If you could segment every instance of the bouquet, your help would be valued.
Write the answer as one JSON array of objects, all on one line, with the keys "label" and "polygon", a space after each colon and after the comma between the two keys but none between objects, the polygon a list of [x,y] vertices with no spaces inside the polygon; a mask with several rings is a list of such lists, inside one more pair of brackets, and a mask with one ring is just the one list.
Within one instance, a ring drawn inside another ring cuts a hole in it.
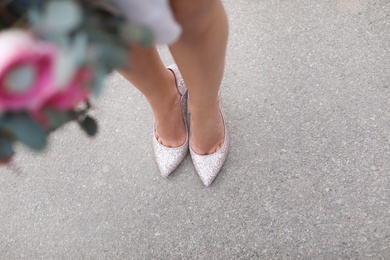
[{"label": "bouquet", "polygon": [[91,107],[90,98],[100,96],[105,76],[116,68],[127,66],[128,50],[132,44],[147,46],[153,42],[153,34],[151,30],[131,23],[119,10],[114,1],[92,0],[0,0],[0,163],[8,163],[14,154],[14,144],[20,142],[35,150],[45,149],[50,134],[68,122],[76,121],[89,136],[94,136],[97,132],[97,123],[88,113]]}]

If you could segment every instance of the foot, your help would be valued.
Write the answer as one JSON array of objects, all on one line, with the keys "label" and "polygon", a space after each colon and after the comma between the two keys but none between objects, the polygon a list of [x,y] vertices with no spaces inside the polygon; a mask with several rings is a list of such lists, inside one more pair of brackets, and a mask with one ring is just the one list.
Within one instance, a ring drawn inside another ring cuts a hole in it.
[{"label": "foot", "polygon": [[161,144],[167,147],[179,147],[183,145],[186,141],[187,133],[180,104],[181,96],[177,89],[175,76],[171,70],[168,70],[170,74],[170,78],[169,83],[172,89],[171,93],[167,93],[166,97],[164,99],[160,98],[158,103],[152,105],[155,122],[156,138],[159,142]]},{"label": "foot", "polygon": [[205,155],[212,154],[219,150],[223,144],[224,138],[224,125],[222,117],[219,106],[219,100],[213,105],[207,108],[198,106],[190,108],[191,122],[191,138],[190,136],[191,143],[190,145],[192,150],[196,153],[200,155]]}]

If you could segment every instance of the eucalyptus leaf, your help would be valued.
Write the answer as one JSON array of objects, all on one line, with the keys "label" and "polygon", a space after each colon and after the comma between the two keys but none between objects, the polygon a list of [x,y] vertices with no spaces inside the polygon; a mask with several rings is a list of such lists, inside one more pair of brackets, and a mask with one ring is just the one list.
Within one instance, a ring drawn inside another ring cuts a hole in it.
[{"label": "eucalyptus leaf", "polygon": [[15,140],[16,138],[12,130],[11,130],[6,126],[10,116],[11,116],[10,114],[6,114],[1,116],[0,117],[0,137],[2,137],[11,140]]},{"label": "eucalyptus leaf", "polygon": [[74,38],[72,45],[72,49],[73,55],[77,65],[80,66],[84,64],[86,59],[86,53],[88,45],[88,38],[86,33],[84,32],[79,32]]},{"label": "eucalyptus leaf", "polygon": [[2,126],[2,122],[0,117],[0,137],[1,137],[11,140],[15,140],[15,136],[14,135],[10,130],[6,129]]},{"label": "eucalyptus leaf", "polygon": [[12,147],[12,142],[9,140],[0,136],[0,162],[3,161],[7,161],[14,153],[14,151]]},{"label": "eucalyptus leaf", "polygon": [[65,33],[69,33],[81,24],[83,15],[81,8],[77,2],[71,0],[63,1],[52,1],[47,4],[46,9],[44,15],[44,24],[49,28],[59,34]]},{"label": "eucalyptus leaf", "polygon": [[12,132],[16,139],[33,149],[40,150],[44,149],[47,143],[47,139],[46,141],[47,134],[43,128],[26,114],[14,114],[14,115],[3,118],[2,123],[2,128],[6,129],[7,131]]},{"label": "eucalyptus leaf", "polygon": [[42,18],[41,14],[38,10],[37,8],[30,8],[28,11],[28,18],[30,23],[35,26],[41,23],[43,18]]},{"label": "eucalyptus leaf", "polygon": [[72,116],[72,114],[68,112],[59,111],[52,109],[48,109],[43,112],[48,120],[49,120],[50,127],[54,130],[57,129],[63,125],[68,122],[76,119],[76,117]]},{"label": "eucalyptus leaf", "polygon": [[74,75],[77,69],[77,57],[75,57],[70,49],[63,48],[58,55],[56,61],[54,69],[55,81],[55,85],[61,88],[65,88],[68,84]]},{"label": "eucalyptus leaf", "polygon": [[61,34],[51,31],[44,31],[40,33],[40,38],[46,41],[48,41],[52,42],[63,49],[69,49],[71,45],[71,41],[67,34]]},{"label": "eucalyptus leaf", "polygon": [[128,49],[124,49],[119,47],[109,46],[111,47],[107,49],[108,53],[107,52],[107,57],[110,63],[109,62],[110,69],[116,68],[119,67],[123,67],[126,65],[127,61]]},{"label": "eucalyptus leaf", "polygon": [[107,71],[104,65],[102,64],[96,64],[94,67],[95,79],[93,89],[93,94],[95,97],[99,97],[101,94],[103,90],[104,86],[104,82]]}]

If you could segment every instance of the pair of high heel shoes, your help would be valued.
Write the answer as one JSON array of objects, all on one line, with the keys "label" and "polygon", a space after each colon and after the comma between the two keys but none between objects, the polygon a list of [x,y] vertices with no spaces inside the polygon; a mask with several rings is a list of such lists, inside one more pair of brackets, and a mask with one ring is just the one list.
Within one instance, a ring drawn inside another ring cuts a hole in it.
[{"label": "pair of high heel shoes", "polygon": [[[153,145],[157,164],[163,177],[168,177],[177,167],[185,157],[189,151],[196,170],[202,181],[205,186],[209,186],[214,180],[218,174],[227,156],[229,141],[225,121],[224,124],[224,140],[222,146],[215,152],[213,154],[203,155],[198,154],[192,150],[189,144],[189,136],[187,124],[187,107],[188,93],[180,72],[176,65],[172,65],[167,68],[172,71],[175,77],[177,89],[181,96],[180,103],[184,121],[187,131],[186,140],[184,144],[178,147],[171,148],[163,145],[157,140],[155,130],[153,132]],[[222,113],[221,114],[223,121],[224,121]]]}]

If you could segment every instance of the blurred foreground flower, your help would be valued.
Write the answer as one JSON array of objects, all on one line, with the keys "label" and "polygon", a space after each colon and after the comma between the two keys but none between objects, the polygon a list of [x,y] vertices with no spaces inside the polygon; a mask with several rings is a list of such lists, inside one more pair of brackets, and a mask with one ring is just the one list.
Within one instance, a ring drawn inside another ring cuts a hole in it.
[{"label": "blurred foreground flower", "polygon": [[[0,162],[7,163],[14,154],[13,146],[16,142],[20,142],[35,150],[41,150],[45,148],[49,134],[70,121],[76,121],[85,132],[92,137],[97,131],[97,124],[93,118],[88,115],[91,95],[99,96],[102,91],[105,76],[116,68],[127,66],[128,48],[134,43],[143,46],[147,46],[153,42],[153,35],[149,29],[135,25],[122,15],[120,9],[115,6],[116,1],[104,0],[95,1],[81,0],[34,0],[28,1],[20,0],[8,1],[8,6],[0,3],[1,11],[12,9],[10,13],[18,13],[21,17],[17,16],[10,20],[0,18],[0,25],[7,30],[0,31]],[[9,21],[17,22],[18,29],[9,28]]]},{"label": "blurred foreground flower", "polygon": [[15,30],[0,33],[0,113],[25,110],[29,111],[39,109],[40,107],[54,91],[56,87],[52,85],[53,78],[53,66],[56,53],[56,48],[53,44],[35,41],[29,33],[23,31]]}]

